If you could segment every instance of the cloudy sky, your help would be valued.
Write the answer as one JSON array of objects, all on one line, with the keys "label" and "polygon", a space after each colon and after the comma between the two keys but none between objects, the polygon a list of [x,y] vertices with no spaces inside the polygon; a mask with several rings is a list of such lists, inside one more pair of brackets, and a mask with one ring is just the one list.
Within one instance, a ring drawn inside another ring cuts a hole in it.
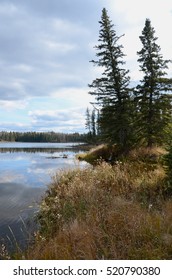
[{"label": "cloudy sky", "polygon": [[[85,125],[85,112],[92,98],[88,93],[88,84],[99,75],[99,71],[89,61],[93,59],[95,55],[94,45],[97,44],[101,12],[103,7],[107,8],[110,18],[114,24],[118,35],[126,34],[121,40],[126,55],[126,68],[130,70],[131,80],[136,81],[142,77],[138,70],[137,57],[136,52],[142,48],[139,40],[146,18],[150,18],[152,25],[155,29],[164,59],[172,59],[172,42],[170,29],[172,25],[172,0],[166,0],[77,0],[0,0],[0,130],[25,131],[44,131],[71,132],[83,132]],[[172,66],[169,65],[168,75],[172,77]]]}]

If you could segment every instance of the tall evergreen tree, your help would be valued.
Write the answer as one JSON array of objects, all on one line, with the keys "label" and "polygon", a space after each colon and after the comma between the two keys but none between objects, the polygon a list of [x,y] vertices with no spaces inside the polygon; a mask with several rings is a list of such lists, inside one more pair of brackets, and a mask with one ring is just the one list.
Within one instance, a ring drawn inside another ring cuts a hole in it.
[{"label": "tall evergreen tree", "polygon": [[88,131],[89,135],[91,132],[91,118],[90,111],[87,107],[86,112],[86,122],[85,126]]},{"label": "tall evergreen tree", "polygon": [[94,138],[96,135],[96,116],[95,109],[93,109],[92,112],[91,117],[91,121],[92,135]]},{"label": "tall evergreen tree", "polygon": [[87,133],[88,139],[88,141],[92,141],[91,142],[95,140],[96,136],[96,125],[97,123],[95,109],[93,109],[90,113],[90,111],[87,107],[86,114],[86,128],[88,131],[88,135]]},{"label": "tall evergreen tree", "polygon": [[124,55],[122,51],[123,46],[118,44],[120,37],[116,35],[116,33],[113,28],[114,26],[111,22],[105,8],[102,11],[101,21],[99,21],[100,25],[99,38],[99,44],[95,47],[97,51],[96,55],[98,59],[96,60],[92,60],[95,66],[101,67],[103,70],[101,77],[96,79],[89,85],[91,89],[90,94],[95,95],[97,103],[100,107],[99,114],[99,122],[101,134],[103,139],[111,144],[116,143],[123,147],[127,146],[129,143],[131,129],[130,131],[130,116],[129,109],[130,105],[129,87],[130,79],[128,75],[129,71],[124,69],[123,65],[126,63],[123,61]]},{"label": "tall evergreen tree", "polygon": [[139,132],[140,138],[144,139],[147,145],[151,146],[154,144],[159,143],[163,140],[168,123],[171,116],[171,104],[170,95],[166,93],[172,90],[172,81],[164,77],[166,74],[165,69],[167,69],[169,60],[164,60],[160,52],[161,50],[160,46],[156,43],[157,39],[155,36],[155,30],[151,25],[151,21],[148,19],[146,19],[144,28],[140,37],[143,47],[138,53],[139,57],[138,61],[140,64],[140,69],[144,74],[143,78],[140,83],[137,87],[138,113],[138,118]]}]

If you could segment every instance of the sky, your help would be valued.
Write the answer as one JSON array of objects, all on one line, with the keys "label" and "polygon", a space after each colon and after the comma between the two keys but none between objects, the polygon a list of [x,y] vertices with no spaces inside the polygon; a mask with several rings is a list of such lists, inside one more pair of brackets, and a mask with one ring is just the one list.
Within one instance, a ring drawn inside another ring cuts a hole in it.
[{"label": "sky", "polygon": [[[164,59],[172,59],[172,42],[170,29],[172,25],[172,0],[61,0],[0,0],[0,131],[36,131],[41,132],[51,131],[68,133],[79,132],[85,132],[85,112],[87,107],[91,107],[90,102],[94,101],[93,97],[88,94],[89,90],[88,84],[100,75],[100,69],[94,67],[90,61],[95,58],[96,51],[93,47],[98,43],[99,31],[99,22],[103,8],[105,7],[118,35],[126,34],[121,39],[120,43],[124,46],[126,64],[125,68],[130,70],[131,81],[137,81],[141,79],[142,75],[139,69],[137,53],[142,47],[139,37],[144,27],[146,17],[150,19],[158,38],[157,42],[160,46]],[[172,65],[169,65],[168,76],[172,77]]]}]

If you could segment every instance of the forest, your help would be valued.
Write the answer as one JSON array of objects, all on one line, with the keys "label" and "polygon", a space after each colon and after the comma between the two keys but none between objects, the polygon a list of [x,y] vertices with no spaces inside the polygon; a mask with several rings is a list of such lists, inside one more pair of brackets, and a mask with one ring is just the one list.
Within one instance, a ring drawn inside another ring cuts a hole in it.
[{"label": "forest", "polygon": [[58,143],[77,142],[83,142],[85,141],[87,137],[86,134],[72,133],[68,134],[66,133],[46,132],[11,132],[1,131],[0,134],[0,141],[20,142],[54,142]]}]

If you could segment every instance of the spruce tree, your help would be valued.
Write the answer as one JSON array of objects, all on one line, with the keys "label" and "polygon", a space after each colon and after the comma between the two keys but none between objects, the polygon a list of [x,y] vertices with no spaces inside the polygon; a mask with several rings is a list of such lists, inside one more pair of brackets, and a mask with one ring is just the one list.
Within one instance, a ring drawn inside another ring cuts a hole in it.
[{"label": "spruce tree", "polygon": [[97,121],[95,109],[93,109],[90,113],[90,111],[87,107],[86,114],[86,122],[85,126],[88,131],[88,139],[89,141],[93,141],[96,140],[96,135]]},{"label": "spruce tree", "polygon": [[92,135],[95,139],[96,133],[96,116],[95,109],[92,110],[91,119],[91,123]]},{"label": "spruce tree", "polygon": [[87,107],[86,112],[86,121],[85,126],[88,131],[89,135],[91,132],[91,120],[90,111]]},{"label": "spruce tree", "polygon": [[148,19],[146,19],[144,28],[140,37],[143,46],[141,50],[137,53],[139,56],[138,62],[140,63],[140,69],[144,74],[143,78],[137,88],[138,114],[138,119],[139,135],[149,147],[155,144],[162,143],[165,135],[165,132],[171,117],[171,104],[170,95],[166,93],[172,90],[172,84],[170,79],[165,78],[166,73],[165,71],[168,67],[167,65],[170,60],[164,60],[160,52],[161,50],[160,46],[156,43],[157,39],[155,36],[155,30],[151,25],[151,21]]},{"label": "spruce tree", "polygon": [[120,37],[116,33],[109,17],[105,8],[102,11],[101,21],[99,21],[100,25],[99,38],[99,44],[95,47],[97,51],[96,55],[98,60],[93,60],[91,61],[94,65],[102,68],[102,72],[101,77],[96,79],[89,85],[91,89],[90,94],[95,95],[97,103],[95,103],[99,105],[99,123],[101,134],[103,140],[111,144],[116,143],[123,147],[127,147],[129,145],[131,129],[131,119],[129,110],[130,108],[130,102],[129,87],[130,79],[128,75],[129,71],[124,69],[123,65],[126,63],[123,61],[124,55],[122,51],[123,46],[118,43]]}]

